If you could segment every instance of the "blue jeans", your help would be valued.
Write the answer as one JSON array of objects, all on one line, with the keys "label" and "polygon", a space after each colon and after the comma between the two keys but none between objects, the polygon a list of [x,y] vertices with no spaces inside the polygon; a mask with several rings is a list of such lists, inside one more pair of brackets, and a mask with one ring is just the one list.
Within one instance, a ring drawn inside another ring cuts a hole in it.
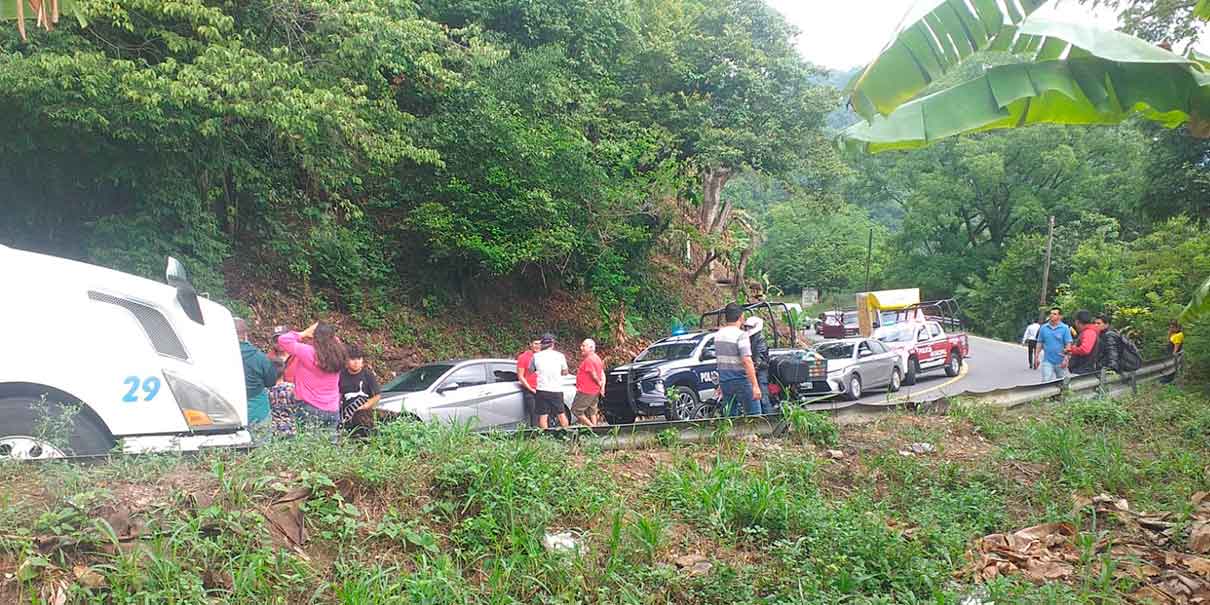
[{"label": "blue jeans", "polygon": [[769,390],[769,370],[757,370],[757,379],[761,389],[762,395],[760,402],[760,413],[766,415],[774,414],[774,411]]},{"label": "blue jeans", "polygon": [[724,414],[728,416],[757,415],[761,413],[761,402],[752,398],[751,384],[746,380],[731,380],[720,384],[722,395],[722,403]]},{"label": "blue jeans", "polygon": [[1050,382],[1067,379],[1070,375],[1067,369],[1058,364],[1053,364],[1043,360],[1041,364],[1042,382]]},{"label": "blue jeans", "polygon": [[340,422],[339,412],[321,410],[303,401],[299,400],[294,411],[294,418],[296,430],[305,427],[312,427],[323,433],[331,432],[334,437]]}]

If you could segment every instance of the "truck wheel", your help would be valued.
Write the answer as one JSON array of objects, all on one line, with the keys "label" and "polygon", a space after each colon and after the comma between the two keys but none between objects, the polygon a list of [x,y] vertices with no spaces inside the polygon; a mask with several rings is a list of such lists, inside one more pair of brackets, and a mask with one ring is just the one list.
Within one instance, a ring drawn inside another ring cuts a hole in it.
[{"label": "truck wheel", "polygon": [[948,377],[956,377],[960,372],[962,365],[962,358],[960,353],[956,350],[954,350],[951,355],[949,361],[946,366],[945,372]]},{"label": "truck wheel", "polygon": [[61,403],[30,394],[12,395],[0,395],[0,459],[49,459],[75,455],[79,456],[102,455],[110,451],[116,443],[114,439],[90,410],[80,404],[70,401]]},{"label": "truck wheel", "polygon": [[911,386],[916,384],[920,370],[918,359],[915,356],[908,359],[907,372],[903,379],[903,384]]},{"label": "truck wheel", "polygon": [[671,389],[668,403],[665,409],[665,418],[669,421],[702,419],[704,411],[697,393],[687,386],[676,386]]},{"label": "truck wheel", "polygon": [[846,390],[846,397],[851,400],[857,400],[861,398],[863,392],[862,389],[862,382],[860,377],[858,374],[854,374],[849,378]]},{"label": "truck wheel", "polygon": [[897,392],[900,390],[902,383],[902,371],[898,367],[894,367],[888,391],[891,392]]}]

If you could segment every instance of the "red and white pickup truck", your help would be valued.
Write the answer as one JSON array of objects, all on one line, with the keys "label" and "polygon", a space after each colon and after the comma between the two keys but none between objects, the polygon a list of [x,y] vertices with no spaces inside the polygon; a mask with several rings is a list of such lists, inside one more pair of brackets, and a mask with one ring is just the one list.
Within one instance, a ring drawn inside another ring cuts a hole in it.
[{"label": "red and white pickup truck", "polygon": [[879,328],[874,331],[874,337],[885,344],[889,348],[900,353],[904,360],[905,373],[903,383],[907,385],[914,384],[921,373],[943,368],[947,376],[954,377],[960,373],[963,361],[970,356],[968,337],[964,331],[947,333],[939,321],[927,319],[912,319],[896,324]]}]

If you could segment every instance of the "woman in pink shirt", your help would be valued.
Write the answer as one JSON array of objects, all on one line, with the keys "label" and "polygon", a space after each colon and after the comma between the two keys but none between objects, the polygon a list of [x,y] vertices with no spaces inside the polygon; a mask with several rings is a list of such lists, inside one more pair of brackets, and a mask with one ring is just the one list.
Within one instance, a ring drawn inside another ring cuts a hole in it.
[{"label": "woman in pink shirt", "polygon": [[[315,323],[302,332],[289,331],[278,338],[278,346],[296,358],[294,392],[295,398],[303,404],[298,406],[300,420],[307,419],[318,421],[321,426],[335,428],[339,421],[339,405],[340,401],[339,382],[340,371],[344,366],[347,354],[344,346],[335,334],[335,325],[324,323]],[[310,337],[314,344],[308,344],[301,341]]]}]

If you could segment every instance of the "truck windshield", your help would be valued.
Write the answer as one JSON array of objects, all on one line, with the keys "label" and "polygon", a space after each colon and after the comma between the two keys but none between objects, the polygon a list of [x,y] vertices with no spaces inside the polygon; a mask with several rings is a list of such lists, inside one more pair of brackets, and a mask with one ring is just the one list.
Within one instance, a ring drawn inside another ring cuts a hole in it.
[{"label": "truck windshield", "polygon": [[915,326],[912,324],[900,324],[879,328],[875,333],[875,337],[882,342],[887,343],[910,342],[914,340]]},{"label": "truck windshield", "polygon": [[648,348],[635,358],[635,362],[652,361],[660,361],[686,359],[693,353],[697,346],[697,343],[671,343],[669,344],[655,345]]},{"label": "truck windshield", "polygon": [[447,364],[431,364],[414,369],[403,374],[390,381],[382,388],[382,392],[417,392],[422,391],[430,387],[443,375],[454,366]]},{"label": "truck windshield", "polygon": [[837,342],[833,343],[827,343],[819,345],[816,350],[820,355],[829,360],[846,360],[851,359],[854,347],[853,343]]}]

